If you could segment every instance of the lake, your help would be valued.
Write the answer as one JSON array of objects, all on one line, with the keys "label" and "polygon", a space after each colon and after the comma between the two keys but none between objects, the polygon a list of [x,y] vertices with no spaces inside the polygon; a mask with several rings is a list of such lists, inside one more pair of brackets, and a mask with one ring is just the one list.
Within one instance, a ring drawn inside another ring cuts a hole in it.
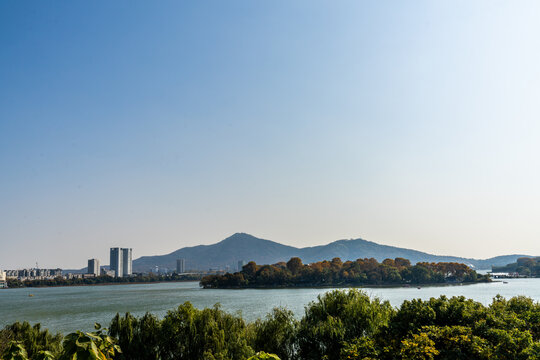
[{"label": "lake", "polygon": [[[197,282],[170,283],[94,286],[8,289],[0,291],[0,327],[19,321],[27,320],[32,323],[40,323],[51,330],[65,333],[77,330],[92,330],[95,321],[107,326],[115,314],[129,312],[139,316],[148,311],[162,317],[169,310],[188,300],[198,308],[210,307],[219,302],[227,312],[240,312],[246,320],[251,321],[264,316],[274,307],[279,306],[287,307],[299,317],[303,316],[304,306],[332,288],[280,289],[243,289],[239,290],[213,289],[200,289]],[[404,300],[416,298],[428,299],[442,295],[451,296],[464,296],[486,304],[491,303],[493,297],[499,294],[507,298],[518,295],[524,295],[540,302],[540,279],[509,279],[507,284],[497,282],[458,286],[437,286],[417,288],[362,288],[371,296],[387,300],[394,306],[399,306]]]}]

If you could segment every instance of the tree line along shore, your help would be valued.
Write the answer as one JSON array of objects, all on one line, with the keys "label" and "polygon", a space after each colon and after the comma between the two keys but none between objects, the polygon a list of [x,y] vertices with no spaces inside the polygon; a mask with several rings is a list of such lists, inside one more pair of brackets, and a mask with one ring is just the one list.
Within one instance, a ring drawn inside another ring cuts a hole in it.
[{"label": "tree line along shore", "polygon": [[514,263],[508,264],[504,266],[493,267],[493,272],[497,272],[512,273],[525,277],[540,277],[540,257],[534,257],[536,258],[528,257],[517,258],[517,261]]},{"label": "tree line along shore", "polygon": [[7,289],[12,288],[37,287],[75,286],[109,285],[124,284],[156,283],[161,282],[171,282],[194,281],[202,280],[203,274],[175,274],[163,275],[156,275],[152,274],[148,275],[139,275],[127,277],[120,277],[102,276],[83,278],[76,278],[68,279],[60,277],[49,279],[27,280],[7,279]]},{"label": "tree line along shore", "polygon": [[119,277],[103,276],[65,279],[60,277],[51,279],[29,280],[7,279],[8,288],[70,286],[125,284],[182,281],[199,281],[202,288],[268,288],[291,287],[356,286],[397,286],[449,284],[487,282],[491,280],[488,275],[481,275],[469,267],[461,263],[444,262],[434,263],[420,262],[412,266],[409,260],[403,258],[387,259],[379,263],[375,258],[368,258],[342,262],[340,258],[305,264],[297,257],[293,257],[287,262],[281,262],[271,265],[259,265],[252,261],[245,265],[240,272],[211,275],[193,273],[189,274],[179,274],[175,273],[166,275],[144,274],[128,277]]},{"label": "tree line along shore", "polygon": [[253,261],[243,266],[240,272],[217,275],[209,275],[202,278],[200,285],[204,288],[257,288],[290,287],[341,286],[386,285],[415,285],[468,283],[485,282],[490,281],[489,275],[481,275],[464,264],[444,262],[434,263],[420,262],[412,266],[409,260],[402,258],[386,259],[380,263],[373,258],[342,262],[340,258],[307,264],[303,264],[301,258],[293,257],[287,262],[282,262],[271,265],[258,265]]},{"label": "tree line along shore", "polygon": [[161,319],[149,313],[139,317],[128,314],[114,316],[107,330],[97,326],[96,331],[88,333],[79,331],[65,336],[51,333],[37,324],[33,326],[27,322],[11,324],[0,330],[0,360],[72,360],[76,359],[125,360],[241,360],[251,359],[312,360],[378,359],[382,360],[413,359],[432,360],[436,359],[453,360],[461,359],[536,360],[540,358],[540,305],[529,298],[520,296],[508,299],[497,296],[488,307],[464,297],[420,299],[405,301],[397,308],[377,298],[371,298],[358,289],[328,291],[306,306],[302,317],[298,318],[289,310],[277,307],[265,317],[254,322],[245,322],[240,314],[227,313],[217,305],[211,308],[198,309],[189,303],[185,303],[170,311]]}]

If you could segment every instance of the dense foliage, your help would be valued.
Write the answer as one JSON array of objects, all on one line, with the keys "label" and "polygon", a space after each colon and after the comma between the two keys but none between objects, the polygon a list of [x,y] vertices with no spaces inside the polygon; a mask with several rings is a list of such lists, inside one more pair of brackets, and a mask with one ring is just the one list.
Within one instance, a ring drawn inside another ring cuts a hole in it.
[{"label": "dense foliage", "polygon": [[165,275],[156,275],[152,274],[146,275],[139,275],[127,277],[118,277],[104,276],[81,278],[75,278],[67,279],[62,277],[58,277],[53,279],[33,280],[27,280],[7,279],[8,288],[33,287],[64,286],[93,285],[112,284],[117,283],[121,284],[130,283],[164,282],[171,281],[192,281],[201,279],[202,275],[196,274],[178,274]]},{"label": "dense foliage", "polygon": [[99,324],[95,324],[96,331],[87,333],[79,331],[70,334],[63,338],[60,334],[52,335],[46,330],[41,330],[39,324],[31,326],[26,322],[22,323],[15,323],[3,329],[0,333],[0,359],[7,360],[113,360],[121,351],[115,339],[106,334],[106,329],[102,329]]},{"label": "dense foliage", "polygon": [[27,324],[14,324],[0,331],[0,349],[4,359],[47,359],[51,360],[88,359],[223,360],[256,360],[260,359],[283,360],[334,360],[357,359],[369,360],[426,359],[456,360],[460,359],[483,360],[536,360],[540,359],[540,305],[527,297],[515,297],[508,300],[497,296],[489,306],[461,297],[448,298],[443,296],[425,301],[418,299],[404,302],[399,308],[393,308],[386,302],[371,298],[359,290],[340,291],[336,290],[320,296],[306,307],[304,317],[297,319],[286,309],[276,308],[264,318],[253,323],[245,323],[239,314],[228,314],[217,307],[199,310],[186,303],[171,311],[161,320],[149,314],[137,318],[129,314],[113,317],[108,336],[98,327],[95,333],[77,332],[62,338]]},{"label": "dense foliage", "polygon": [[36,324],[32,326],[27,322],[21,323],[17,322],[4,328],[5,329],[0,330],[0,354],[4,353],[11,343],[15,343],[23,347],[29,358],[35,358],[42,351],[48,351],[54,354],[59,354],[61,348],[62,336],[59,334],[52,334],[47,330],[41,328],[40,324]]},{"label": "dense foliage", "polygon": [[222,275],[210,275],[203,278],[200,283],[203,288],[232,288],[265,287],[323,286],[380,285],[445,283],[489,281],[487,276],[480,275],[466,265],[459,263],[418,263],[414,266],[405,258],[387,259],[380,263],[375,259],[360,259],[343,263],[339,258],[335,258],[331,261],[318,262],[307,265],[302,263],[301,258],[291,258],[287,263],[282,262],[272,265],[258,265],[254,262],[250,262],[243,267],[241,271],[233,274],[229,273]]},{"label": "dense foliage", "polygon": [[516,263],[512,263],[505,266],[497,267],[493,267],[492,270],[494,272],[500,272],[517,273],[522,276],[540,277],[540,257],[532,258],[526,257],[518,258]]}]

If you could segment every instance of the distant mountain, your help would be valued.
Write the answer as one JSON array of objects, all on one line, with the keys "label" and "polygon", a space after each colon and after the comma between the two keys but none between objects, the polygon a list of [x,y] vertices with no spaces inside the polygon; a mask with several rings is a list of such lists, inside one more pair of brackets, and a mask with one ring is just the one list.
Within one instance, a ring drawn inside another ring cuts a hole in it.
[{"label": "distant mountain", "polygon": [[306,263],[325,260],[330,260],[335,257],[340,257],[343,261],[372,257],[380,261],[389,258],[403,257],[410,260],[413,264],[417,262],[457,262],[464,263],[477,269],[491,269],[491,266],[501,266],[514,262],[520,257],[525,257],[529,255],[505,255],[482,260],[477,259],[435,255],[415,250],[384,245],[361,239],[349,240],[340,240],[324,245],[312,247],[298,248],[259,238],[243,233],[237,233],[213,245],[203,245],[182,248],[166,255],[154,256],[144,256],[133,261],[133,271],[138,272],[145,272],[157,266],[161,268],[176,269],[176,259],[185,258],[185,268],[195,270],[207,270],[211,268],[218,268],[225,269],[228,265],[231,271],[236,269],[239,260],[247,261],[254,261],[258,264],[272,264],[282,261],[287,261],[292,257],[298,256]]},{"label": "distant mountain", "polygon": [[144,256],[133,261],[133,271],[147,271],[155,266],[164,267],[171,269],[176,269],[176,259],[185,258],[185,269],[206,270],[213,268],[230,266],[232,270],[236,269],[239,260],[243,260],[247,262],[253,260],[258,263],[265,264],[273,263],[296,256],[300,256],[300,249],[293,247],[280,244],[272,241],[260,239],[244,233],[238,233],[218,243],[211,245],[202,245],[183,248],[166,255],[158,256]]}]

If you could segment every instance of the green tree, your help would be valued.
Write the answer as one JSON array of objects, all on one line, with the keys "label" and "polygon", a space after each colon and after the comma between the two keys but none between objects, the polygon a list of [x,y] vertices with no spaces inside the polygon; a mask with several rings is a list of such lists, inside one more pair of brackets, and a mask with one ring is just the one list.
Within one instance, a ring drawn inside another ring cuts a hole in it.
[{"label": "green tree", "polygon": [[2,355],[2,359],[7,360],[29,360],[28,355],[26,350],[21,342],[16,341],[12,341],[5,350],[3,354]]},{"label": "green tree", "polygon": [[161,321],[153,315],[148,313],[140,318],[135,317],[127,312],[123,318],[118,314],[114,317],[109,327],[109,334],[118,339],[118,344],[123,351],[115,357],[118,359],[133,360],[159,360],[159,347],[161,328]]},{"label": "green tree", "polygon": [[493,355],[489,358],[497,360],[509,359],[520,360],[528,360],[539,359],[540,353],[536,352],[534,343],[531,335],[529,331],[520,331],[516,329],[511,330],[493,329],[488,330],[487,338],[494,344]]},{"label": "green tree", "polygon": [[273,354],[269,354],[264,352],[259,352],[249,358],[248,360],[280,360],[280,359],[277,355]]},{"label": "green tree", "polygon": [[473,334],[473,328],[461,326],[426,326],[421,328],[421,333],[426,334],[434,343],[436,348],[439,352],[439,358],[447,360],[474,359],[481,360],[490,358],[490,347],[487,340]]},{"label": "green tree", "polygon": [[422,333],[418,334],[414,334],[410,337],[406,339],[402,340],[400,354],[402,359],[407,360],[432,360],[440,353],[435,347],[434,341],[430,339],[426,333]]},{"label": "green tree", "polygon": [[222,311],[218,304],[209,309],[197,310],[191,303],[186,302],[173,311],[169,311],[163,320],[161,326],[161,336],[160,357],[164,360],[173,360],[177,359],[188,360],[210,359],[229,360],[244,359],[253,354],[253,349],[247,344],[247,327],[241,317],[232,315]]},{"label": "green tree", "polygon": [[375,341],[372,337],[361,337],[353,340],[349,342],[344,342],[343,346],[340,353],[340,359],[345,360],[374,360],[379,358],[380,351]]},{"label": "green tree", "polygon": [[40,324],[31,325],[26,321],[21,323],[17,322],[7,326],[0,331],[0,353],[4,351],[5,347],[12,341],[18,342],[25,350],[29,358],[31,359],[35,358],[40,351],[48,351],[54,355],[58,355],[61,350],[62,336],[61,334],[52,334],[46,329],[42,329]]},{"label": "green tree", "polygon": [[283,360],[289,360],[294,358],[297,352],[296,335],[297,337],[298,322],[294,317],[292,311],[282,308],[274,308],[270,314],[268,314],[264,320],[257,320],[254,325],[255,331],[253,343],[253,348],[258,351],[263,351],[276,354]]},{"label": "green tree", "polygon": [[374,335],[379,329],[387,324],[393,312],[392,308],[387,301],[382,302],[378,299],[372,299],[361,291],[355,289],[347,291],[332,291],[318,296],[318,300],[309,304],[306,309],[305,316],[301,319],[298,337],[299,339],[300,355],[301,359],[320,359],[324,356],[331,360],[338,359],[343,343],[361,337]]}]

